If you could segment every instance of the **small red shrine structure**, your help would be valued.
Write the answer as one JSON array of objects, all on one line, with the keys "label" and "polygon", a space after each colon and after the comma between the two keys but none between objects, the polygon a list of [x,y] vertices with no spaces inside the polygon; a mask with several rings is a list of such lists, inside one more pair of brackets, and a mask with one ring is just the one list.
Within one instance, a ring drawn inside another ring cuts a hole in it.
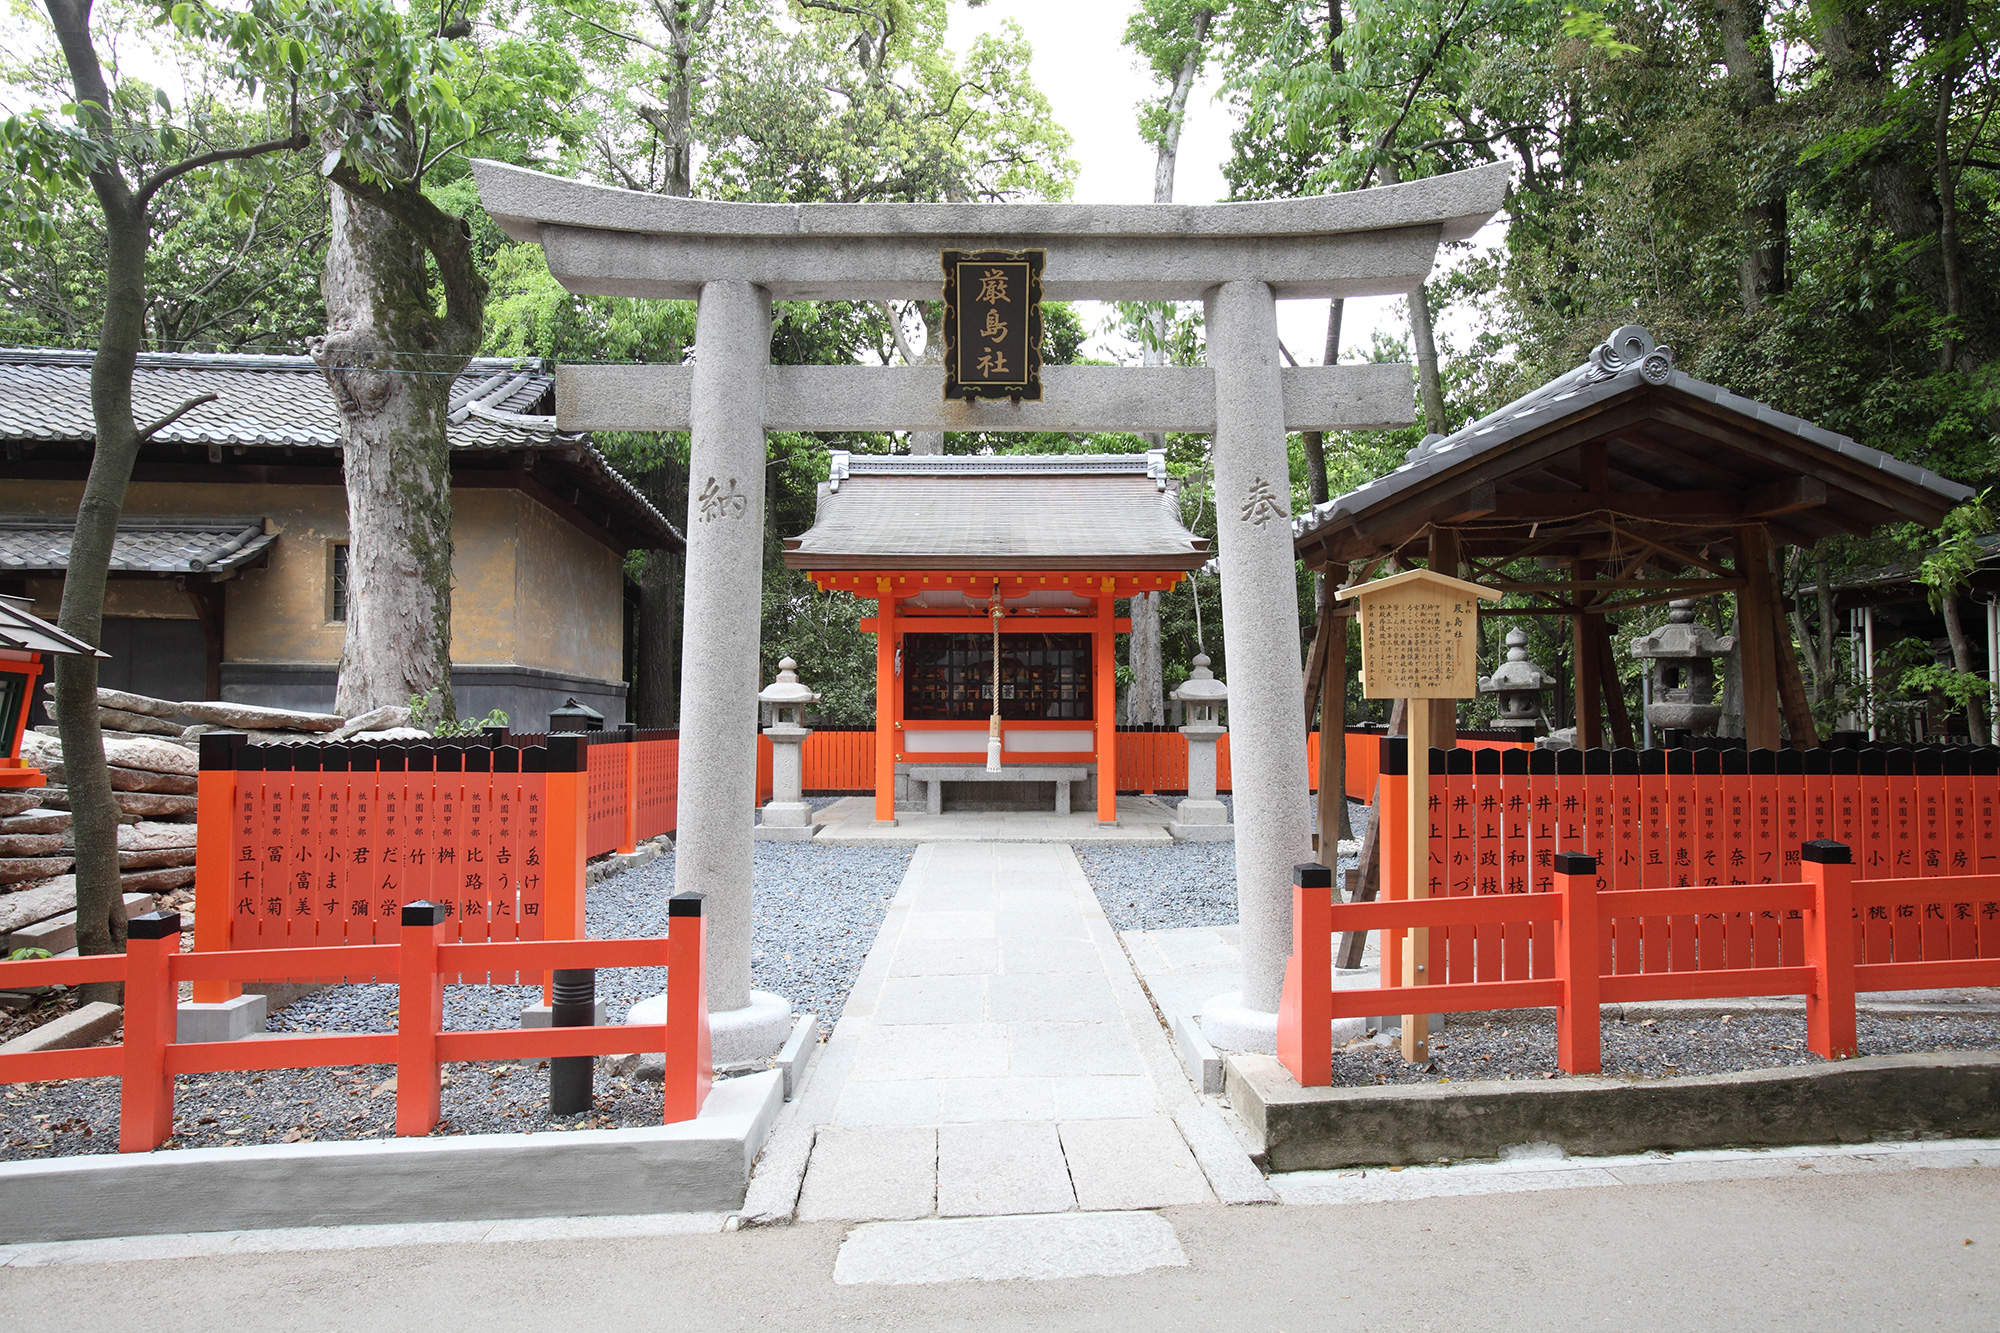
[{"label": "small red shrine structure", "polygon": [[41,674],[43,656],[109,656],[32,614],[27,608],[32,604],[27,598],[0,596],[0,789],[40,787],[47,782],[43,772],[19,758],[35,683]]},{"label": "small red shrine structure", "polygon": [[[1132,455],[874,456],[834,452],[811,530],[786,542],[786,566],[806,571],[817,586],[876,600],[878,614],[860,623],[877,637],[875,796],[878,821],[894,820],[899,787],[910,804],[916,782],[977,781],[1056,782],[1061,810],[1069,773],[1087,772],[1100,824],[1117,819],[1115,636],[1131,626],[1113,612],[1116,599],[1169,589],[1209,559],[1208,544],[1181,525],[1177,482],[1168,476],[1163,451]],[[998,610],[1002,774],[983,773],[993,699],[995,606]]]}]

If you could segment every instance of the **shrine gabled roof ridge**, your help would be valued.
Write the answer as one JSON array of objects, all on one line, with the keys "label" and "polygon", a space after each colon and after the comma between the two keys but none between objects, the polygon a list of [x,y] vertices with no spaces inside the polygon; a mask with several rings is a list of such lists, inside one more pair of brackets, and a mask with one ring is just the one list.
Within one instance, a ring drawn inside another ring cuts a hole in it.
[{"label": "shrine gabled roof ridge", "polygon": [[1489,219],[1512,177],[1512,166],[1502,163],[1356,191],[1303,198],[1206,204],[937,203],[759,203],[704,200],[651,193],[578,180],[486,159],[473,159],[472,168],[484,208],[516,239],[532,240],[539,224],[650,235],[754,238],[855,237],[1091,236],[1228,237],[1319,236],[1440,225],[1444,241],[1465,240]]},{"label": "shrine gabled roof ridge", "polygon": [[1405,463],[1385,475],[1315,506],[1293,521],[1294,539],[1303,539],[1391,499],[1468,460],[1494,452],[1536,428],[1642,386],[1668,388],[1779,429],[1957,503],[1972,499],[1975,490],[1800,418],[1674,369],[1672,349],[1658,345],[1649,330],[1632,324],[1614,331],[1582,364],[1447,436],[1431,435],[1407,453]]}]

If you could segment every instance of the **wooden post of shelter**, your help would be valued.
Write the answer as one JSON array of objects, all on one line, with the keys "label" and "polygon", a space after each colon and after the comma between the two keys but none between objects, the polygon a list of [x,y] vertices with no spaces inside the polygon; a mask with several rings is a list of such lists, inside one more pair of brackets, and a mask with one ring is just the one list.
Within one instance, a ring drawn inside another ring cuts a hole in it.
[{"label": "wooden post of shelter", "polygon": [[1330,597],[1323,611],[1326,639],[1318,694],[1320,715],[1316,813],[1318,863],[1337,870],[1339,838],[1345,829],[1345,711],[1347,640],[1350,617],[1335,613]]},{"label": "wooden post of shelter", "polygon": [[1739,647],[1746,745],[1751,749],[1778,749],[1782,745],[1774,631],[1775,623],[1771,581],[1769,576],[1771,551],[1768,533],[1762,525],[1748,524],[1735,529],[1737,574],[1743,580],[1738,593]]},{"label": "wooden post of shelter", "polygon": [[1595,631],[1588,610],[1591,595],[1582,589],[1596,579],[1595,560],[1579,559],[1574,564],[1574,582],[1578,590],[1574,596],[1575,611],[1572,622],[1572,666],[1576,744],[1579,749],[1596,748],[1602,744],[1601,676],[1597,661],[1602,643],[1601,636]]},{"label": "wooden post of shelter", "polygon": [[[1461,575],[1461,545],[1458,530],[1451,528],[1433,528],[1429,535],[1429,570],[1455,579]],[[1434,699],[1429,702],[1431,746],[1448,749],[1456,746],[1458,697]],[[1472,693],[1476,695],[1476,679]],[[1475,634],[1475,656],[1477,638]]]},{"label": "wooden post of shelter", "polygon": [[[1339,590],[1338,597],[1356,597],[1361,607],[1363,689],[1368,698],[1405,698],[1408,739],[1406,844],[1398,860],[1407,875],[1407,898],[1427,898],[1430,887],[1429,749],[1432,743],[1432,701],[1470,697],[1477,689],[1478,599],[1499,600],[1499,592],[1424,568]],[[1402,975],[1406,985],[1427,985],[1433,981],[1428,929],[1416,928],[1405,933]],[[1407,1013],[1402,1016],[1402,1052],[1406,1061],[1429,1059],[1428,1013]]]}]

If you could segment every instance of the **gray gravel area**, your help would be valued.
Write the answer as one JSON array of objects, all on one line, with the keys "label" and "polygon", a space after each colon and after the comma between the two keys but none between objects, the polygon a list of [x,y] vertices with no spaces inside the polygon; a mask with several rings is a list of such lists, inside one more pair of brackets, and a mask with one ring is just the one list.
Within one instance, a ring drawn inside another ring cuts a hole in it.
[{"label": "gray gravel area", "polygon": [[[1115,844],[1077,845],[1074,850],[1114,929],[1121,931],[1229,925],[1237,921],[1234,843],[1230,842],[1178,842],[1170,846],[1136,847]],[[1348,803],[1356,841],[1364,835],[1373,812],[1369,806]],[[1355,857],[1340,860],[1340,872],[1355,868]],[[1232,809],[1230,798],[1224,796],[1224,805]]]},{"label": "gray gravel area", "polygon": [[[1603,1076],[1649,1079],[1823,1063],[1807,1046],[1804,1016],[1758,1014],[1602,1023]],[[1342,1086],[1565,1077],[1556,1066],[1557,1030],[1547,1011],[1529,1011],[1517,1018],[1501,1017],[1449,1025],[1433,1041],[1430,1065],[1407,1064],[1388,1036],[1359,1040],[1333,1052],[1333,1085]],[[1965,1015],[1887,1017],[1858,1015],[1858,1044],[1861,1055],[2000,1049],[2000,1018]]]},{"label": "gray gravel area", "polygon": [[[752,966],[753,986],[791,998],[796,1010],[820,1014],[822,1035],[838,1016],[913,853],[910,847],[822,847],[814,844],[758,843],[755,847],[757,914]],[[191,1076],[178,1080],[174,1147],[390,1136],[394,1125],[393,1065]],[[659,1084],[611,1074],[600,1064],[593,1112],[559,1119],[548,1116],[546,1062],[447,1065],[437,1134],[524,1132],[647,1125],[659,1122],[661,1095]],[[116,1151],[118,1082],[102,1079],[10,1086],[0,1098],[0,1160]],[[671,845],[649,864],[592,885],[586,897],[587,934],[593,938],[648,938],[666,932],[665,902],[675,886]],[[393,1031],[395,987],[345,984],[306,997],[271,1017],[272,1032]],[[524,1006],[541,1000],[538,986],[455,986],[445,989],[447,1030],[514,1027]],[[597,977],[610,1021],[620,1021],[633,1003],[664,990],[665,969],[605,969]]]}]

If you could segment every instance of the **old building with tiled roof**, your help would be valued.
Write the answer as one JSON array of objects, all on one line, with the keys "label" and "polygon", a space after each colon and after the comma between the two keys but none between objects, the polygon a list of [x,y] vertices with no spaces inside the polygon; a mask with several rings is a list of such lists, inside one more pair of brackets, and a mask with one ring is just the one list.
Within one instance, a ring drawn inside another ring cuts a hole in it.
[{"label": "old building with tiled roof", "polygon": [[[115,545],[106,602],[104,684],[155,695],[319,708],[330,707],[344,632],[347,519],[336,406],[318,366],[309,357],[230,354],[141,354],[134,380],[134,414],[142,424],[203,393],[217,396],[173,421],[142,447]],[[681,549],[681,534],[581,436],[555,429],[552,376],[537,359],[476,358],[456,380],[448,428],[454,495],[454,689],[461,713],[481,715],[498,706],[521,726],[538,726],[548,709],[572,694],[616,721],[625,715],[626,607],[622,557],[630,550]],[[56,615],[77,505],[94,446],[87,351],[0,348],[0,591],[30,595],[39,614]]]}]

